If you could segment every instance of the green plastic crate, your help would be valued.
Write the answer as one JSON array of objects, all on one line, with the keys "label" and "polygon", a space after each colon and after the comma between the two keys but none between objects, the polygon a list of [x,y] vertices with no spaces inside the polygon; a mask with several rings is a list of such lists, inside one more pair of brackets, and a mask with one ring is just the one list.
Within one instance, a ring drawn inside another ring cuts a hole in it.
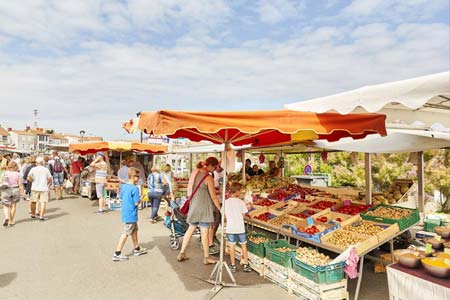
[{"label": "green plastic crate", "polygon": [[[249,238],[252,237],[260,237],[267,238],[267,235],[262,233],[249,233],[248,235],[248,244],[247,242],[248,251],[253,254],[254,254],[259,257],[264,258],[265,256],[265,244],[267,243],[261,243],[257,244],[251,241],[250,240]],[[271,241],[270,238],[269,241]]]},{"label": "green plastic crate", "polygon": [[424,230],[430,232],[434,232],[434,228],[438,226],[441,226],[441,220],[437,219],[426,219],[424,223]]},{"label": "green plastic crate", "polygon": [[341,262],[334,264],[323,266],[314,267],[302,262],[294,256],[292,258],[292,267],[295,272],[316,283],[323,284],[329,284],[341,281],[344,277],[344,270],[345,262]]},{"label": "green plastic crate", "polygon": [[[400,231],[404,230],[413,225],[419,221],[420,221],[420,217],[418,209],[413,209],[401,207],[391,206],[389,205],[379,204],[370,209],[365,213],[360,214],[363,220],[368,220],[382,223],[391,224],[398,223]],[[412,211],[411,212],[411,214],[408,218],[404,218],[397,220],[387,218],[379,217],[369,215],[365,214],[370,211],[372,211],[378,208],[378,207],[397,208],[399,208]]]},{"label": "green plastic crate", "polygon": [[[290,253],[295,252],[298,247],[295,246],[290,244],[285,240],[272,240],[274,241],[270,241],[265,244],[266,258],[273,262],[286,267],[290,267],[291,265],[291,257]],[[281,247],[286,247],[292,249],[292,251],[282,252],[276,250],[276,248],[280,248]]]}]

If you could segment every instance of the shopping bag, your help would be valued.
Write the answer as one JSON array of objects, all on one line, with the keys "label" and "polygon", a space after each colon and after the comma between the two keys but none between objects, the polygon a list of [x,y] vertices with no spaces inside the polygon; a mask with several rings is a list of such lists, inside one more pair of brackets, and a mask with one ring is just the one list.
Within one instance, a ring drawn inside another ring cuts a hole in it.
[{"label": "shopping bag", "polygon": [[66,189],[69,189],[73,187],[73,185],[71,181],[70,180],[66,180],[64,186]]}]

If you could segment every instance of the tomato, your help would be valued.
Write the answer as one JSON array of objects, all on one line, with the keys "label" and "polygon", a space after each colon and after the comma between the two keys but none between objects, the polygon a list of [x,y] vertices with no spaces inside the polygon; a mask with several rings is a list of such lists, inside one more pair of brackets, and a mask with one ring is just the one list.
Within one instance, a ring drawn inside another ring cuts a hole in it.
[{"label": "tomato", "polygon": [[330,201],[321,201],[313,205],[309,206],[309,207],[318,209],[323,210],[331,207],[335,205],[337,203]]}]

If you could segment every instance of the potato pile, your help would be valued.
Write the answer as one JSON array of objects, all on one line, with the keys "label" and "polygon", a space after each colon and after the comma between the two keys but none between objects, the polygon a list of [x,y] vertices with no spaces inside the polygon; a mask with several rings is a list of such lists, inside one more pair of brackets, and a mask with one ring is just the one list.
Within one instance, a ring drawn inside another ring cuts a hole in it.
[{"label": "potato pile", "polygon": [[345,226],[343,229],[347,231],[355,232],[360,234],[364,234],[368,235],[373,236],[385,230],[381,227],[373,224],[373,223],[363,220],[362,222],[355,226],[353,224],[351,225]]},{"label": "potato pile", "polygon": [[296,225],[298,221],[294,219],[287,216],[282,215],[282,216],[269,220],[269,223],[276,226],[281,226],[285,224],[292,225]]},{"label": "potato pile", "polygon": [[394,182],[384,193],[383,191],[383,195],[374,195],[373,198],[373,203],[374,205],[381,204],[387,204],[385,205],[397,203],[409,189],[411,185],[411,184],[404,182]]},{"label": "potato pile", "polygon": [[256,236],[250,236],[248,237],[249,241],[250,241],[256,244],[258,244],[268,242],[268,238],[264,237]]},{"label": "potato pile", "polygon": [[296,258],[301,261],[309,265],[314,267],[319,266],[323,266],[329,264],[332,260],[330,257],[317,251],[316,250],[304,247],[301,247],[296,250]]},{"label": "potato pile", "polygon": [[287,252],[294,251],[293,249],[286,247],[281,247],[273,249],[279,252],[284,252],[282,253]]},{"label": "potato pile", "polygon": [[366,214],[372,216],[381,217],[389,219],[397,220],[410,217],[411,213],[411,210],[395,207],[379,207],[375,209],[375,210],[367,212]]},{"label": "potato pile", "polygon": [[365,236],[357,235],[349,231],[341,230],[340,230],[331,234],[331,235],[327,241],[327,243],[330,243],[336,245],[340,247],[346,248],[350,245],[352,245],[356,244],[365,240],[366,238]]}]

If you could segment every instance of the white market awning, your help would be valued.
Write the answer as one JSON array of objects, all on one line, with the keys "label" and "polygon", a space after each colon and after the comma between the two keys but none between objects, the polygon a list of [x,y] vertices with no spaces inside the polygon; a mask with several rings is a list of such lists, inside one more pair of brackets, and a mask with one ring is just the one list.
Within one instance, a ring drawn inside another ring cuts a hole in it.
[{"label": "white market awning", "polygon": [[387,115],[387,123],[397,123],[411,124],[417,121],[430,128],[433,124],[440,123],[443,127],[450,128],[450,71],[404,80],[369,86],[362,87],[358,89],[324,97],[284,105],[286,109],[304,111],[309,111],[318,113],[329,112],[337,112],[343,114],[363,112],[373,112],[382,113]]},{"label": "white market awning", "polygon": [[319,148],[344,151],[349,152],[378,153],[415,152],[450,147],[450,133],[444,133],[424,130],[408,129],[387,129],[388,134],[384,137],[374,135],[368,136],[364,139],[360,140],[354,140],[346,138],[336,142],[319,141],[315,141],[314,145]]}]

